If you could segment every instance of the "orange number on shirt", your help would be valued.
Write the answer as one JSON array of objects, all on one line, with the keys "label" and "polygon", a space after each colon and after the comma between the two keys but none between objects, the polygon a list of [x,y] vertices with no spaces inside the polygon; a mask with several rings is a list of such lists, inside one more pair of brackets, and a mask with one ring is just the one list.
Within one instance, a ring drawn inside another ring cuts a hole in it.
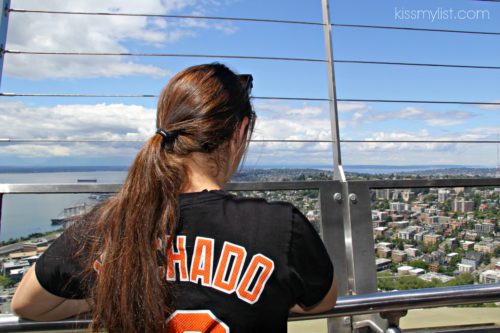
[{"label": "orange number on shirt", "polygon": [[166,333],[173,333],[197,332],[204,333],[229,333],[230,331],[228,326],[217,318],[210,310],[196,310],[192,311],[186,310],[177,310],[166,320]]}]

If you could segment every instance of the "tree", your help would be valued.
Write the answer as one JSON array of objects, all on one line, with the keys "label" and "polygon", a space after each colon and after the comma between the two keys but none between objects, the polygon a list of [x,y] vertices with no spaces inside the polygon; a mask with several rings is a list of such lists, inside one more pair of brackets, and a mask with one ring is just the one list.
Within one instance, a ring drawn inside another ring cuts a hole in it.
[{"label": "tree", "polygon": [[420,268],[426,270],[428,270],[429,265],[425,262],[422,260],[413,260],[408,262],[408,265],[416,268]]},{"label": "tree", "polygon": [[9,288],[14,286],[16,282],[8,277],[1,275],[0,276],[0,286],[2,286],[4,288]]},{"label": "tree", "polygon": [[468,273],[467,273],[459,276],[450,281],[445,284],[447,286],[455,286],[473,284],[474,282],[474,277],[472,274]]}]

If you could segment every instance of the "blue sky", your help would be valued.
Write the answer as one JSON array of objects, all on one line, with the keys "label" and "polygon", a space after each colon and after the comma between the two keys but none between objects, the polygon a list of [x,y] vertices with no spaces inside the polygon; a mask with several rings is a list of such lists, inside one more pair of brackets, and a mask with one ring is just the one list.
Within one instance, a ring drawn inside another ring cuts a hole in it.
[{"label": "blue sky", "polygon": [[[90,16],[11,13],[7,44],[10,50],[169,53],[259,56],[325,59],[322,26],[229,21],[165,19],[161,18]],[[210,59],[155,57],[91,57],[45,56],[7,54],[4,65],[1,91],[24,93],[157,94],[172,75],[190,65],[218,60],[241,72],[254,75],[254,96],[328,98],[326,63],[309,62],[233,59]],[[67,98],[1,97],[0,102],[0,138],[23,139],[55,139],[144,140],[154,132],[155,98]],[[342,140],[498,140],[500,133],[500,106],[433,104],[342,102],[338,104]],[[337,63],[335,67],[338,98],[347,99],[443,100],[500,102],[500,70],[419,67]],[[500,66],[500,35],[479,35],[333,27],[334,57],[338,60],[365,60],[465,65]],[[332,22],[336,23],[500,32],[500,3],[475,1],[344,1],[330,1]],[[89,11],[241,17],[322,22],[321,1],[317,0],[177,0],[173,1],[143,0],[139,8],[136,1],[61,1],[12,0],[11,8],[77,11]],[[426,164],[497,165],[497,144],[473,144],[343,143],[342,150],[343,164],[392,164],[403,165]],[[100,143],[12,144],[0,143],[0,165],[128,165],[141,143]],[[255,99],[253,104],[259,117],[254,139],[298,139],[331,140],[328,102],[264,100]],[[332,164],[331,143],[261,143],[252,143],[246,166],[327,166]],[[450,15],[470,15],[466,20]]]}]

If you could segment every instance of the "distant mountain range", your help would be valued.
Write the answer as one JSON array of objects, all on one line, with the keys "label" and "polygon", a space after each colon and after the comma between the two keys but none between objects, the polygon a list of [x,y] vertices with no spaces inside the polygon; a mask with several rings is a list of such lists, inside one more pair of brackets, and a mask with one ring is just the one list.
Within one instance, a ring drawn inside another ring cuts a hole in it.
[{"label": "distant mountain range", "polygon": [[[361,174],[408,174],[431,175],[472,175],[494,177],[496,172],[496,168],[489,166],[446,165],[406,165],[402,166],[396,165],[345,165],[344,169],[346,173]],[[127,171],[129,166],[121,166],[63,166],[59,167],[55,166],[48,167],[44,166],[0,166],[0,173],[38,173],[61,172],[85,172],[108,171]],[[261,170],[261,172],[269,172],[281,170],[288,170],[331,171],[331,166],[296,167],[278,168],[275,166],[263,167],[256,168],[243,168],[243,172],[251,170]]]}]

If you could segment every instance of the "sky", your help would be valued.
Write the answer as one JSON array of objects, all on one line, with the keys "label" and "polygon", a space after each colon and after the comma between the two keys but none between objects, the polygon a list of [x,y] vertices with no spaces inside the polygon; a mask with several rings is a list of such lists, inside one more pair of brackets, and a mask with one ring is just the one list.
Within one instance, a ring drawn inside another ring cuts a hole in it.
[{"label": "sky", "polygon": [[[323,26],[222,20],[42,14],[11,12],[6,46],[9,50],[59,52],[158,53],[252,56],[326,59]],[[5,54],[0,91],[5,93],[157,95],[172,75],[191,65],[216,61],[224,63],[240,73],[251,73],[254,78],[253,97],[273,97],[328,98],[327,64],[323,62],[212,58],[44,55]],[[0,143],[0,166],[50,166],[129,165],[144,140],[154,134],[156,98],[0,97],[0,139],[104,140],[136,142],[68,143]],[[500,105],[421,104],[415,103],[338,102],[340,137],[344,140],[500,140]],[[364,64],[349,64],[335,63],[336,92],[339,99],[379,99],[500,102],[500,69],[453,68]],[[333,55],[336,60],[356,60],[486,66],[500,66],[500,35],[488,35],[358,28],[333,26]],[[494,32],[500,33],[500,3],[468,0],[432,1],[370,1],[330,0],[330,15],[333,23]],[[11,8],[66,11],[213,16],[322,22],[321,0],[159,0],[119,1],[12,0]],[[342,162],[346,165],[449,165],[496,166],[498,162],[498,143],[346,143],[341,144]],[[254,98],[253,104],[258,118],[253,140],[332,140],[329,101],[278,100]],[[292,142],[253,142],[247,155],[246,167],[331,167],[333,162],[332,144],[327,142],[300,143]]]}]

